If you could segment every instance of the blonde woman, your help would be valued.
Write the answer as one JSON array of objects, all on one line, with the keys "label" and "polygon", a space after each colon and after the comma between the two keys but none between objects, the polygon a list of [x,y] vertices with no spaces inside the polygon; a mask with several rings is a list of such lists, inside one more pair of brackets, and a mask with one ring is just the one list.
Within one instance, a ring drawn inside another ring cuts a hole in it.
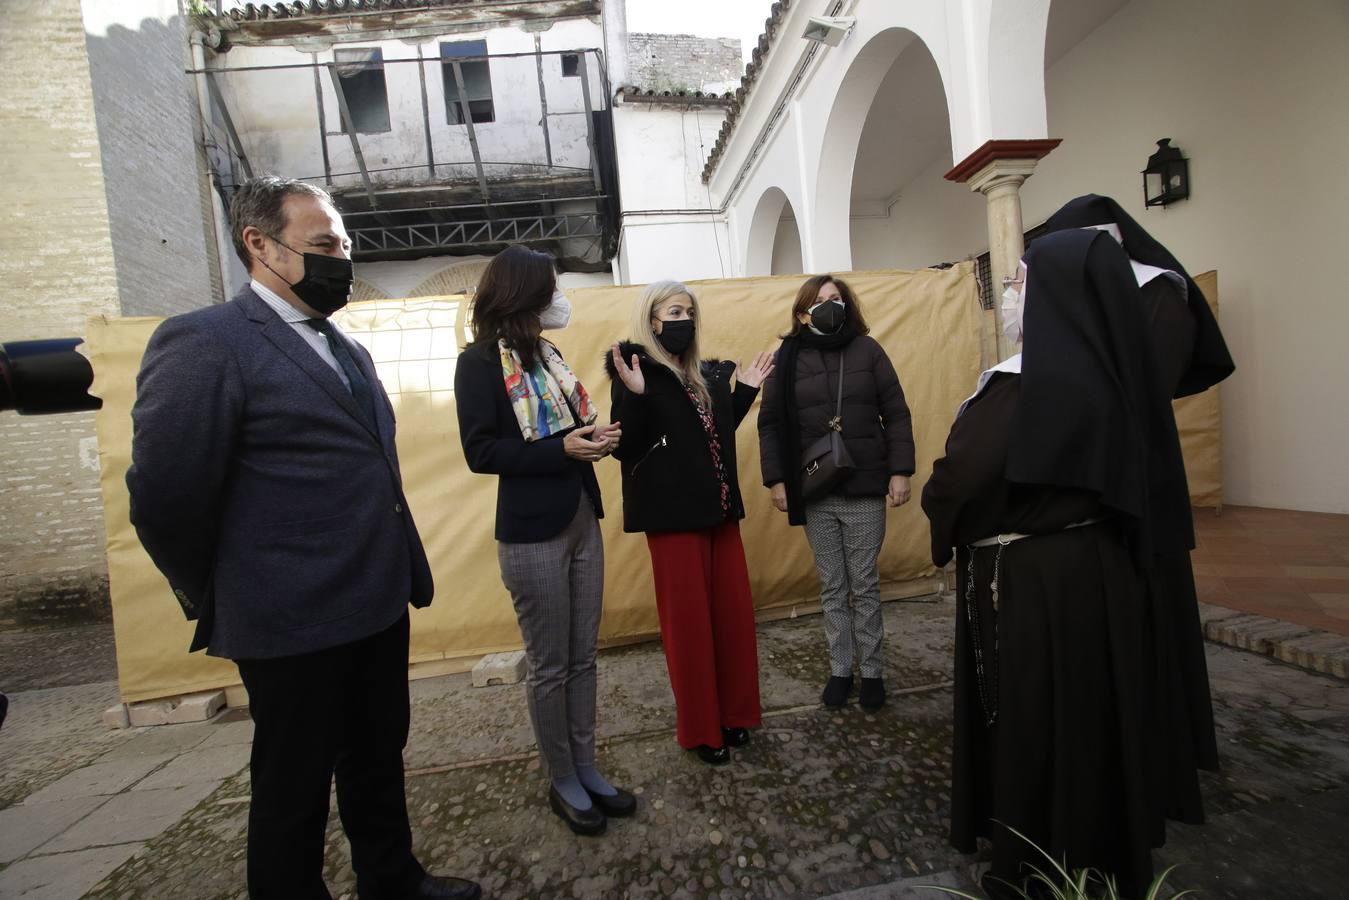
[{"label": "blonde woman", "polygon": [[621,462],[625,532],[647,534],[663,643],[676,704],[678,743],[712,766],[730,762],[730,747],[749,743],[748,729],[760,725],[757,653],[752,598],[738,523],[745,516],[736,471],[735,433],[773,367],[771,353],[759,353],[749,367],[701,359],[699,306],[692,290],[676,281],[649,284],[635,305],[630,340],[613,345],[606,363],[612,382],[612,421],[623,421],[624,441],[612,454]]}]

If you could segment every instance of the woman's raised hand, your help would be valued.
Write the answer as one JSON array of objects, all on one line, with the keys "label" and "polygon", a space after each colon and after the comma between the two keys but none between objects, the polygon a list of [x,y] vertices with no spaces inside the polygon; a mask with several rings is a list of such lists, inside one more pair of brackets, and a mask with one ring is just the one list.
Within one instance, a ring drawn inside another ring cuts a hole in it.
[{"label": "woman's raised hand", "polygon": [[738,365],[736,373],[739,382],[754,388],[759,388],[775,368],[774,355],[770,350],[758,353],[748,368],[742,363]]},{"label": "woman's raised hand", "polygon": [[619,344],[615,342],[611,349],[613,363],[620,380],[631,393],[638,395],[645,394],[645,381],[638,356],[633,353],[630,365],[622,359]]}]

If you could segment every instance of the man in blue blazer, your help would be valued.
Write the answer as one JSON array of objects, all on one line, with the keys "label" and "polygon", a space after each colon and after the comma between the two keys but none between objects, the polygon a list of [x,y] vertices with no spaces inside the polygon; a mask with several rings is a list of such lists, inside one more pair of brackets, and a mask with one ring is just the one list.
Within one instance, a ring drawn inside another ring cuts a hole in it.
[{"label": "man in blue blazer", "polygon": [[434,595],[430,568],[404,494],[394,441],[395,415],[367,352],[336,329],[327,317],[347,303],[353,281],[350,241],[327,193],[306,183],[266,177],[242,185],[231,206],[232,239],[253,280],[230,302],[167,319],[149,341],[139,377],[129,484],[132,524],[197,630],[191,647],[237,662],[254,720],[248,843],[248,885],[251,898],[330,898],[322,876],[329,791],[335,774],[339,807],[362,900],[480,896],[473,882],[428,875],[413,855],[405,798],[402,753],[409,727],[407,606],[426,607]]}]

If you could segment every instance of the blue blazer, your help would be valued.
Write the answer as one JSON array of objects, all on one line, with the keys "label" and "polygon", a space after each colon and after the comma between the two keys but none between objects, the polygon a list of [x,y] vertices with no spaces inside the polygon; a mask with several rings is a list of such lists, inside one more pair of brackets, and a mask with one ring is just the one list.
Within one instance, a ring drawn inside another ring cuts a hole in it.
[{"label": "blue blazer", "polygon": [[434,593],[430,568],[404,494],[395,446],[394,412],[363,347],[352,351],[375,391],[377,422],[370,426],[339,377],[306,342],[247,286],[230,302],[170,318],[157,328],[147,347],[138,379],[131,466],[127,474],[132,524],[155,565],[164,573],[189,619],[198,622],[191,649],[230,659],[259,659],[307,653],[355,641],[390,627],[412,606],[428,606]]}]

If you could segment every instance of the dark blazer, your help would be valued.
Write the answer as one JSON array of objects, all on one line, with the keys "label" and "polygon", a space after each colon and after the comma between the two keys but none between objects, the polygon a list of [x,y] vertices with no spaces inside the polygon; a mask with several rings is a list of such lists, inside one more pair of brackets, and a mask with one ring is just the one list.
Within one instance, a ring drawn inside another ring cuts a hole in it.
[{"label": "dark blazer", "polygon": [[[833,492],[844,496],[885,496],[891,475],[911,476],[915,470],[915,453],[911,417],[896,370],[879,343],[868,335],[857,336],[842,348],[844,373],[842,422],[844,442],[856,468]],[[800,430],[797,458],[826,432],[837,405],[840,352],[802,347],[797,357],[795,392]],[[763,484],[769,487],[787,478],[778,427],[781,411],[781,370],[775,370],[765,383],[758,419]]]},{"label": "dark blazer", "polygon": [[651,361],[642,345],[623,341],[620,350],[625,361],[638,354],[646,382],[646,391],[640,396],[632,394],[617,377],[610,353],[604,358],[611,380],[612,420],[623,424],[623,441],[615,455],[621,462],[625,532],[693,531],[713,528],[725,521],[738,521],[746,516],[738,484],[735,431],[751,407],[759,390],[738,382],[733,391],[729,382],[736,366],[733,362],[705,361],[702,372],[708,384],[723,464],[730,489],[730,515],[721,512],[720,483],[716,476],[706,434],[701,421],[680,380],[664,366]]},{"label": "dark blazer", "polygon": [[394,413],[366,351],[353,343],[350,349],[374,390],[378,423],[368,425],[341,379],[293,329],[247,287],[230,302],[170,318],[154,332],[143,358],[133,416],[132,464],[127,474],[133,525],[152,560],[165,575],[188,616],[198,622],[191,649],[231,659],[257,659],[302,654],[355,641],[386,629],[404,615],[408,604],[426,607],[434,595],[430,568],[403,491],[396,451]]},{"label": "dark blazer", "polygon": [[562,440],[571,429],[533,442],[524,441],[506,390],[497,343],[483,340],[470,346],[458,357],[455,376],[455,397],[463,451],[472,472],[499,475],[495,536],[498,541],[513,543],[532,543],[547,540],[562,532],[574,518],[583,488],[593,505],[597,517],[604,517],[600,494],[592,464],[565,456]]}]

